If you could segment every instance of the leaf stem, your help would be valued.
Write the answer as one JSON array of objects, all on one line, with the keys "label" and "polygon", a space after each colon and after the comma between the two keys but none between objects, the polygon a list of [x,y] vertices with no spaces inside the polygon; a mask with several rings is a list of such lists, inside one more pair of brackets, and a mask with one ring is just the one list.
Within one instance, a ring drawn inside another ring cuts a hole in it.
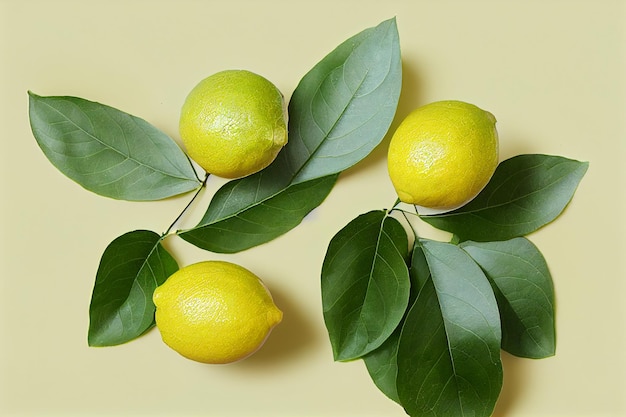
[{"label": "leaf stem", "polygon": [[190,156],[186,153],[184,153],[186,157],[193,169],[193,171],[198,181],[202,183],[201,188],[205,185],[207,179],[209,174],[206,171],[204,180],[201,180],[196,169],[195,168],[194,163]]},{"label": "leaf stem", "polygon": [[406,214],[410,214],[416,216],[418,216],[417,212],[411,212],[398,207],[398,206],[401,202],[400,199],[397,199],[393,206],[389,211],[390,213],[394,211],[397,211],[403,213],[403,216],[404,214],[406,219]]},{"label": "leaf stem", "polygon": [[416,229],[413,226],[413,225],[407,216],[407,214],[414,214],[412,213],[407,212],[404,210],[399,210],[402,214],[406,221],[414,236],[415,240],[419,240],[419,236]]},{"label": "leaf stem", "polygon": [[162,235],[162,239],[163,238],[169,235],[172,229],[175,225],[182,217],[192,204],[206,185],[206,183],[210,174],[206,173],[204,178],[201,182],[200,186],[191,199],[184,208],[181,212],[170,225],[167,229]]},{"label": "leaf stem", "polygon": [[387,211],[387,215],[391,215],[394,211],[401,213],[412,232],[416,241],[419,237],[419,236],[416,230],[411,222],[408,217],[408,214],[410,214],[418,217],[417,212],[414,213],[397,207],[402,203],[400,199],[398,198],[393,205],[391,209],[385,210]]}]

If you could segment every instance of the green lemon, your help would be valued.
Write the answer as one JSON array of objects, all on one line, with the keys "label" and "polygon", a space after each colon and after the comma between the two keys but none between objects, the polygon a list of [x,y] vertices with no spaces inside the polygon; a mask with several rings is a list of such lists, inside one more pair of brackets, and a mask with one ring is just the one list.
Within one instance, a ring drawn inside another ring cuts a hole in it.
[{"label": "green lemon", "polygon": [[498,135],[495,127],[496,119],[492,114],[471,104],[459,101],[440,101],[423,106],[410,113],[401,123],[392,136],[388,152],[388,168],[390,179],[401,201],[417,206],[419,211],[425,214],[452,210],[465,204],[474,198],[485,186],[493,175],[498,163]]},{"label": "green lemon", "polygon": [[283,314],[274,303],[269,292],[260,279],[250,271],[233,263],[221,261],[205,261],[186,266],[172,275],[153,292],[153,300],[156,307],[156,324],[163,340],[167,345],[185,357],[202,363],[221,364],[233,362],[246,358],[258,350],[263,344],[274,327],[281,322]]},{"label": "green lemon", "polygon": [[287,111],[283,96],[276,86],[262,76],[243,70],[226,70],[212,75],[201,81],[188,95],[182,107],[179,124],[180,135],[189,156],[209,173],[226,178],[239,178],[258,172],[270,164],[287,142]]}]

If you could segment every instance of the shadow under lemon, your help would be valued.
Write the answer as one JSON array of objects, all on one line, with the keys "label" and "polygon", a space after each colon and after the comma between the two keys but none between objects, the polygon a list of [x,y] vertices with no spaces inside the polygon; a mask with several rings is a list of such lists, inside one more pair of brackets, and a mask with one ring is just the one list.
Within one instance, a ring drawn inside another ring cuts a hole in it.
[{"label": "shadow under lemon", "polygon": [[314,322],[316,318],[321,319],[322,314],[321,310],[318,318],[306,314],[293,298],[283,293],[279,287],[270,289],[275,305],[283,312],[283,319],[278,325],[274,327],[264,344],[252,355],[235,363],[223,365],[245,369],[273,367],[296,360],[304,355],[309,350],[315,349],[323,343],[325,334],[320,333]]}]

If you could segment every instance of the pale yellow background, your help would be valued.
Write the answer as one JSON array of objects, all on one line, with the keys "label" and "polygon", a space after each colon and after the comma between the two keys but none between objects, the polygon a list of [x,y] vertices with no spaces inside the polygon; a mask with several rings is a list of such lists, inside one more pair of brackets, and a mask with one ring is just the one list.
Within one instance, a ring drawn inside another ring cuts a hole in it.
[{"label": "pale yellow background", "polygon": [[[388,207],[396,200],[384,166],[387,140],[364,162],[342,175],[331,195],[301,226],[273,242],[236,255],[218,255],[200,250],[174,237],[166,243],[181,265],[204,259],[228,259],[242,264],[264,278],[286,316],[260,353],[245,361],[229,366],[205,366],[184,359],[163,345],[156,330],[133,342],[114,348],[87,348],[88,304],[100,255],[110,241],[127,231],[143,228],[163,232],[187,202],[188,196],[152,203],[119,202],[91,194],[57,172],[39,150],[28,126],[27,89],[42,95],[74,95],[107,104],[144,118],[176,138],[178,111],[188,91],[202,78],[225,68],[246,68],[270,78],[289,97],[303,74],[345,39],[388,18],[397,17],[404,64],[403,92],[394,127],[413,107],[443,98],[470,101],[497,115],[502,159],[521,153],[550,153],[590,162],[590,168],[566,214],[531,237],[547,258],[555,283],[558,302],[558,349],[556,357],[535,362],[504,355],[505,383],[495,416],[626,416],[626,324],[625,217],[626,17],[624,1],[338,1],[54,1],[0,0],[1,245],[0,250],[0,416],[247,416],[388,417],[405,415],[402,409],[378,392],[361,362],[334,364],[322,317],[319,287],[320,268],[329,239],[351,219],[368,210]],[[196,222],[220,181],[212,180],[203,199],[184,221],[185,226]],[[433,238],[439,235],[421,224],[420,232]]]}]

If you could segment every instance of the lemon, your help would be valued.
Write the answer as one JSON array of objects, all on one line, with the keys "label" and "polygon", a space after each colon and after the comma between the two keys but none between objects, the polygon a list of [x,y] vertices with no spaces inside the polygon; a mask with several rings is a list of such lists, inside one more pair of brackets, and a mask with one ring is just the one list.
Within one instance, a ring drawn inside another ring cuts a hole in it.
[{"label": "lemon", "polygon": [[198,362],[217,364],[234,362],[250,356],[262,346],[274,326],[281,322],[283,314],[274,303],[269,292],[258,277],[243,267],[229,262],[219,261],[205,261],[186,266],[172,275],[153,292],[153,300],[156,307],[156,324],[163,340],[167,345],[185,357]]},{"label": "lemon", "polygon": [[425,105],[413,111],[401,122],[391,139],[388,151],[388,172],[393,185],[401,201],[415,205],[420,213],[427,214],[452,210],[462,206],[474,198],[485,186],[493,175],[498,163],[498,136],[495,125],[497,121],[492,114],[471,104],[460,101],[440,101]]},{"label": "lemon", "polygon": [[225,178],[240,178],[262,170],[274,160],[281,149],[287,142],[287,110],[283,96],[276,86],[260,75],[244,70],[224,70],[206,78],[193,88],[186,98],[182,108],[179,123],[180,135],[189,156],[199,164],[206,172]]}]

